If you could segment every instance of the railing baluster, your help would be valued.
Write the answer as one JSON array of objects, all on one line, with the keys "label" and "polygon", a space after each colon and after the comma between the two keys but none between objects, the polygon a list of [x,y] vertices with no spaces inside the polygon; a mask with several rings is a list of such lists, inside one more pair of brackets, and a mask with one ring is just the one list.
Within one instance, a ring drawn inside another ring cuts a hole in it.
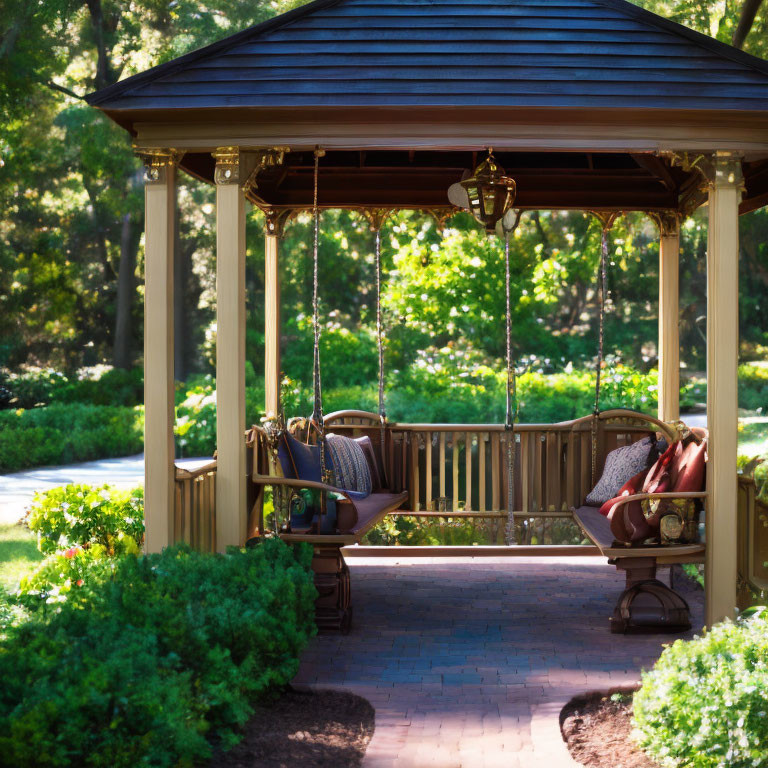
[{"label": "railing baluster", "polygon": [[455,512],[459,511],[459,433],[455,431],[452,434],[452,511]]},{"label": "railing baluster", "polygon": [[411,476],[412,482],[411,486],[412,492],[412,511],[419,511],[420,507],[419,467],[419,437],[417,433],[413,433],[411,445]]},{"label": "railing baluster", "polygon": [[425,455],[425,506],[426,510],[433,510],[432,485],[432,432],[426,432]]},{"label": "railing baluster", "polygon": [[492,493],[492,511],[498,511],[501,509],[500,500],[500,483],[501,479],[499,470],[500,448],[500,440],[498,431],[491,433],[491,471]]},{"label": "railing baluster", "polygon": [[465,432],[465,505],[464,507],[466,511],[473,511],[472,499],[472,432]]},{"label": "railing baluster", "polygon": [[478,511],[482,512],[486,511],[486,476],[485,472],[486,462],[486,432],[477,432],[478,459],[478,492],[479,496],[478,507]]},{"label": "railing baluster", "polygon": [[439,434],[439,497],[442,499],[446,499],[445,465],[446,441],[446,433],[442,431]]}]

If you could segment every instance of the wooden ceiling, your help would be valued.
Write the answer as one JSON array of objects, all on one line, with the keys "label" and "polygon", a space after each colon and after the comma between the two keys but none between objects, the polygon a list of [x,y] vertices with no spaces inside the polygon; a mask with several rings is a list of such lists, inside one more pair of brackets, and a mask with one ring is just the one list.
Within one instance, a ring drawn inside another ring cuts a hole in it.
[{"label": "wooden ceiling", "polygon": [[[636,210],[649,211],[679,210],[687,214],[705,200],[702,177],[695,171],[686,171],[672,164],[669,159],[648,153],[495,152],[495,157],[517,184],[516,207],[523,209]],[[320,161],[318,204],[324,208],[363,208],[446,209],[449,205],[446,189],[475,167],[485,153],[461,151],[329,151]],[[248,196],[255,205],[278,210],[311,208],[313,193],[313,154],[309,152],[288,152],[282,166],[262,170]],[[768,160],[757,163],[745,163],[747,190],[742,212],[759,207],[768,201]],[[214,162],[209,152],[184,155],[181,166],[193,175],[208,181],[213,181]]]}]

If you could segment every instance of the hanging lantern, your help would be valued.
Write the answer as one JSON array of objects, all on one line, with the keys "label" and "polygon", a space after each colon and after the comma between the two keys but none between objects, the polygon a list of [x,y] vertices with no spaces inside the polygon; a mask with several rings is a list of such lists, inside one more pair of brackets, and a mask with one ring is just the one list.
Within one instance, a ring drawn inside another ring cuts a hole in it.
[{"label": "hanging lantern", "polygon": [[503,168],[499,166],[492,153],[492,148],[489,148],[488,156],[477,167],[472,175],[449,188],[449,199],[455,204],[470,211],[489,233],[493,233],[497,223],[513,206],[516,195],[516,182],[511,178],[506,176]]}]

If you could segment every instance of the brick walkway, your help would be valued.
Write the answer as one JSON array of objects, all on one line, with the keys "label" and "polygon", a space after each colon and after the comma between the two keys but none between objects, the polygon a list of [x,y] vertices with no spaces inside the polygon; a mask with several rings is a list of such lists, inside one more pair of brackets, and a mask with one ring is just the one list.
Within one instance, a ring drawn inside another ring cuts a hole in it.
[{"label": "brick walkway", "polygon": [[[558,718],[562,706],[576,693],[631,684],[638,680],[640,670],[653,664],[668,636],[616,636],[609,633],[608,620],[623,580],[603,559],[428,559],[393,560],[349,558],[355,614],[350,636],[325,635],[312,640],[294,684],[347,689],[368,699],[376,709],[376,729],[363,768],[475,768],[557,768],[574,765],[561,741]],[[703,623],[701,599],[692,604],[695,628]]]}]

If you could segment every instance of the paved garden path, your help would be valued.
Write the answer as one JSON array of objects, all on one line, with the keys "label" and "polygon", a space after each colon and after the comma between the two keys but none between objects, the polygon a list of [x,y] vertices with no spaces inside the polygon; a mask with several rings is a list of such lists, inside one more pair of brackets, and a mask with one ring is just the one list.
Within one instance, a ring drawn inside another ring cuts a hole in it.
[{"label": "paved garden path", "polygon": [[86,483],[99,485],[109,483],[122,488],[132,488],[144,482],[144,466],[143,453],[134,456],[96,461],[65,466],[39,468],[0,476],[0,523],[15,523],[22,517],[36,492],[71,483]]},{"label": "paved garden path", "polygon": [[[604,690],[637,682],[640,669],[652,665],[670,636],[616,636],[609,633],[608,619],[624,579],[600,558],[450,559],[350,559],[354,618],[350,636],[322,635],[311,641],[294,684],[347,689],[368,699],[376,709],[376,730],[365,757],[364,768],[559,768],[574,765],[560,738],[559,710],[574,694],[597,689]],[[694,627],[703,624],[701,597],[693,600]]]}]

